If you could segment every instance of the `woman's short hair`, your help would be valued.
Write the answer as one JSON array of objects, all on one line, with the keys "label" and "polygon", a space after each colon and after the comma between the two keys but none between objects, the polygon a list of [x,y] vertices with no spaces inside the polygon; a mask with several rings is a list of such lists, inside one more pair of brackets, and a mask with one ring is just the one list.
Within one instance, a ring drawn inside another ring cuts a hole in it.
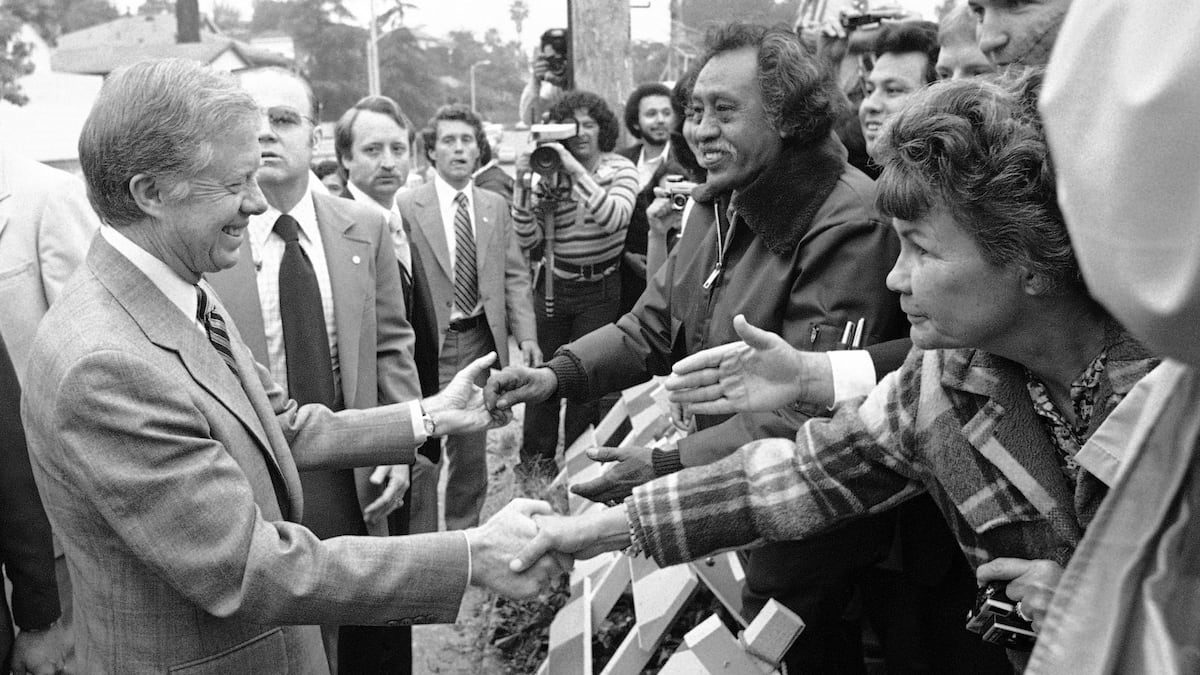
[{"label": "woman's short hair", "polygon": [[1054,172],[1036,103],[1042,77],[1039,70],[1025,72],[938,82],[912,95],[903,110],[892,117],[881,132],[877,160],[884,169],[876,184],[878,207],[884,215],[905,220],[920,219],[938,207],[945,207],[979,246],[985,259],[998,266],[1023,266],[1048,281],[1052,289],[1082,291],[1083,283],[1056,197]]},{"label": "woman's short hair", "polygon": [[82,129],[78,145],[80,162],[90,201],[102,221],[118,228],[147,217],[134,199],[128,184],[139,173],[156,177],[172,199],[182,199],[188,195],[189,183],[214,160],[214,143],[241,126],[256,125],[260,113],[255,102],[230,75],[185,59],[166,59],[140,63],[117,70],[107,78]]},{"label": "woman's short hair", "polygon": [[599,125],[598,146],[602,152],[613,152],[620,132],[618,120],[605,101],[597,94],[585,91],[568,91],[558,100],[548,112],[549,121],[557,123],[574,120],[576,110],[584,110]]},{"label": "woman's short hair", "polygon": [[755,24],[731,23],[711,29],[706,38],[707,51],[698,62],[697,73],[713,57],[719,54],[751,47],[757,52],[758,77],[764,109],[773,128],[786,135],[788,141],[806,145],[823,139],[829,134],[837,117],[849,104],[829,69],[806,47],[789,27],[783,24],[770,27]]}]

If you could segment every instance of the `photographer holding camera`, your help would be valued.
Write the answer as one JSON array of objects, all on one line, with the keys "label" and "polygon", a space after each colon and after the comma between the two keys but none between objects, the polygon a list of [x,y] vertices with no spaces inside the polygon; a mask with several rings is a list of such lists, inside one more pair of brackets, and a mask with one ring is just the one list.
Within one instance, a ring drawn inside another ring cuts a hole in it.
[{"label": "photographer holding camera", "polygon": [[[575,124],[575,135],[564,139],[559,125],[546,125],[551,132],[543,135],[537,125],[532,132],[539,145],[533,154],[533,168],[529,152],[517,159],[517,178],[512,212],[519,243],[527,250],[540,246],[553,253],[552,265],[549,254],[535,281],[534,300],[539,345],[544,355],[552,355],[560,346],[618,319],[621,283],[618,271],[638,188],[638,172],[632,162],[612,152],[619,133],[618,120],[600,96],[586,91],[567,92],[549,111],[550,122]],[[557,397],[526,406],[523,446],[518,470],[525,476],[544,470],[551,475],[557,472],[554,462],[558,437],[559,401]],[[589,424],[598,423],[598,404],[593,400],[585,403],[568,402],[565,417],[565,446],[569,446]],[[553,297],[553,312],[547,312],[547,297]],[[533,169],[538,173],[536,184],[531,180]],[[553,216],[538,217],[538,209]],[[547,233],[543,221],[552,222]]]},{"label": "photographer holding camera", "polygon": [[521,122],[528,125],[541,123],[547,110],[557,102],[564,92],[572,88],[571,62],[569,58],[569,34],[566,29],[556,28],[545,31],[540,38],[539,47],[534,59],[531,79],[527,84],[521,94],[518,111]]}]

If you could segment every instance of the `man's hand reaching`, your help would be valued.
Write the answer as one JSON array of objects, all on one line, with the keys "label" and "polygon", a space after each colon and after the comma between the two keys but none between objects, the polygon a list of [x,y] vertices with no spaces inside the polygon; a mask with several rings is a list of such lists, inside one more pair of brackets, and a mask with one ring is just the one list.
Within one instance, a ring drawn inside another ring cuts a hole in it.
[{"label": "man's hand reaching", "polygon": [[819,405],[833,405],[833,373],[827,356],[819,353],[798,351],[777,335],[750,325],[741,314],[734,318],[734,327],[742,341],[711,348],[685,358],[675,364],[665,383],[671,401],[684,404],[690,414],[717,415],[775,410],[799,401]]}]

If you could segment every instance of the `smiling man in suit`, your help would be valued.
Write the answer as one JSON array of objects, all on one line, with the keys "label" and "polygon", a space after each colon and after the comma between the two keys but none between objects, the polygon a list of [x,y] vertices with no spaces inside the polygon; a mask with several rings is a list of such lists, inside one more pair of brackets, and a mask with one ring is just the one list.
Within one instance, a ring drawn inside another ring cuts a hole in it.
[{"label": "smiling man in suit", "polygon": [[225,305],[203,276],[236,266],[251,217],[269,208],[258,185],[260,106],[228,76],[188,60],[143,62],[109,75],[80,136],[80,157],[91,200],[104,223],[82,266],[43,320],[28,360],[33,373],[21,405],[33,469],[52,526],[61,537],[76,592],[76,644],[81,670],[91,673],[190,673],[323,674],[329,671],[315,624],[403,625],[455,620],[468,582],[520,597],[535,594],[559,568],[551,559],[532,577],[510,575],[504,563],[537,531],[528,514],[550,511],[545,503],[525,501],[507,507],[481,527],[462,532],[393,537],[345,536],[322,540],[301,524],[305,507],[298,471],[409,463],[425,437],[480,431],[499,421],[482,407],[481,392],[473,384],[494,357],[479,359],[436,396],[363,410],[330,411],[325,405],[299,405],[285,396],[266,368],[257,364]]},{"label": "smiling man in suit", "polygon": [[[472,178],[486,139],[480,118],[464,105],[440,107],[422,133],[427,154],[436,171],[433,182],[398,195],[397,208],[412,231],[412,244],[426,264],[426,274],[437,321],[440,384],[447,382],[463,365],[493,350],[500,354],[500,362],[506,364],[509,332],[515,337],[525,366],[540,365],[542,355],[537,342],[528,268],[515,237],[506,200],[492,192],[475,188]],[[477,524],[487,490],[486,437],[483,433],[448,437],[445,443],[448,472],[444,514],[448,529],[462,529]],[[429,486],[432,482],[417,481],[413,489]]]},{"label": "smiling man in suit", "polygon": [[[405,317],[399,276],[385,218],[369,207],[311,191],[308,170],[321,133],[315,122],[319,109],[306,79],[281,67],[242,70],[234,75],[262,110],[257,133],[261,154],[258,181],[268,205],[267,212],[252,217],[235,266],[208,277],[257,360],[270,368],[273,377],[298,403],[321,403],[333,409],[372,407],[421,395],[411,354],[413,333]],[[388,534],[386,515],[398,506],[410,480],[408,465],[369,469],[301,472],[307,513],[302,523],[322,539],[343,535]],[[349,672],[395,670],[395,662],[407,662],[407,637],[388,627],[329,626],[323,629],[331,670]],[[294,240],[298,256],[290,253],[288,240]]]}]

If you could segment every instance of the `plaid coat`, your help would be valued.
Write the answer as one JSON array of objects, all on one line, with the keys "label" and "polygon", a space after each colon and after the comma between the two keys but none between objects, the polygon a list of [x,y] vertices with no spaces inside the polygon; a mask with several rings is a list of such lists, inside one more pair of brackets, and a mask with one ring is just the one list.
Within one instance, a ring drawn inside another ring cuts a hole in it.
[{"label": "plaid coat", "polygon": [[[795,440],[772,439],[753,442],[720,462],[671,475],[639,487],[627,502],[636,537],[660,565],[677,564],[721,549],[804,538],[861,515],[887,510],[922,492],[929,491],[974,567],[998,556],[1053,560],[1065,566],[1106,493],[1106,485],[1082,469],[1073,486],[1058,467],[1057,452],[1032,407],[1023,366],[978,350],[913,350],[900,370],[888,375],[867,398],[841,405],[832,419],[814,419],[801,428]],[[1088,437],[1140,378],[1159,362],[1131,337],[1114,326],[1107,334],[1108,362],[1100,383]]]}]

